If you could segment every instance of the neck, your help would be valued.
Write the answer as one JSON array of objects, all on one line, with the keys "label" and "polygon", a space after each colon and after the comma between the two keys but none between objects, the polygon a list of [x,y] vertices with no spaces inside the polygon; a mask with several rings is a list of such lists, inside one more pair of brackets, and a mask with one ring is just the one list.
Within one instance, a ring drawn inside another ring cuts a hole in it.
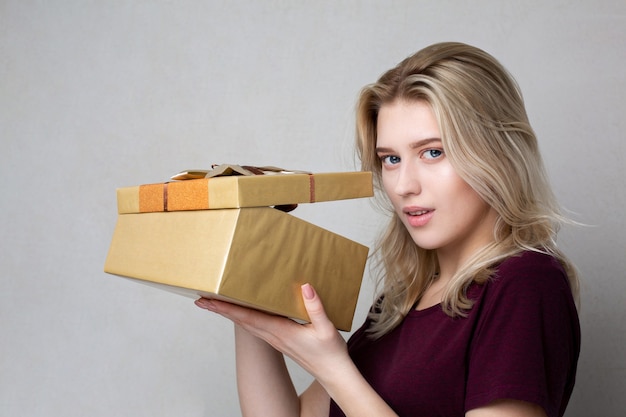
[{"label": "neck", "polygon": [[470,238],[457,245],[449,245],[436,250],[437,259],[439,264],[439,272],[441,278],[448,281],[474,256],[481,250],[494,242],[494,231],[498,216],[494,209],[490,209],[485,215],[481,223],[487,226],[482,228]]}]

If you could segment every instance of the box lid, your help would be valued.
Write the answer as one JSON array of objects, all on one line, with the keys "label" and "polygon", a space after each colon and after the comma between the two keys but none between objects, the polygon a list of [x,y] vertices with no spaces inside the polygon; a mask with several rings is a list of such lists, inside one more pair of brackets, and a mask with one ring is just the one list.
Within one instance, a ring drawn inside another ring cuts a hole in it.
[{"label": "box lid", "polygon": [[373,196],[372,172],[305,173],[301,171],[286,171],[275,168],[271,171],[263,171],[262,175],[242,174],[236,170],[239,166],[227,165],[228,169],[218,167],[221,173],[216,176],[214,171],[185,171],[173,177],[176,181],[118,188],[117,192],[118,214],[213,209],[294,205],[306,203],[368,197]]}]

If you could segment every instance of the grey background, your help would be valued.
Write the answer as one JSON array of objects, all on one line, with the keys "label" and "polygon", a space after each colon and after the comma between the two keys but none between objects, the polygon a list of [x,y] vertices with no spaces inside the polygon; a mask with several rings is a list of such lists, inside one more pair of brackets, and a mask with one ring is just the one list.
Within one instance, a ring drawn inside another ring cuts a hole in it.
[{"label": "grey background", "polygon": [[[0,416],[238,416],[231,323],[197,309],[190,300],[101,272],[116,218],[115,187],[163,181],[182,169],[207,167],[214,163],[248,163],[324,172],[356,169],[352,149],[355,100],[359,89],[409,54],[433,42],[455,39],[482,47],[500,59],[520,81],[557,195],[575,219],[591,226],[565,228],[560,243],[577,264],[583,276],[581,321],[584,338],[577,383],[567,417],[622,416],[626,408],[625,306],[626,302],[625,137],[626,2],[620,1],[372,1],[64,1],[0,0],[0,231]],[[370,246],[384,221],[368,200],[301,205],[293,214]],[[372,299],[373,283],[366,275],[354,326],[360,323]],[[297,387],[305,387],[311,378],[294,368]]]}]

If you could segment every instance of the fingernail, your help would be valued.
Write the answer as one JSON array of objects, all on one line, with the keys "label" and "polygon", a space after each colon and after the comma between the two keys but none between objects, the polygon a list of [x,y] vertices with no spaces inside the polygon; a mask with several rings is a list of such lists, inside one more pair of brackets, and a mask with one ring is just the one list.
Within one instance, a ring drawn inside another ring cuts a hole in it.
[{"label": "fingernail", "polygon": [[201,298],[197,300],[196,299],[195,303],[198,307],[209,310],[210,311],[214,311],[215,309],[215,304],[210,300],[205,298]]},{"label": "fingernail", "polygon": [[313,287],[309,284],[308,283],[303,285],[302,284],[301,290],[304,298],[308,300],[312,300],[314,298],[315,294]]}]

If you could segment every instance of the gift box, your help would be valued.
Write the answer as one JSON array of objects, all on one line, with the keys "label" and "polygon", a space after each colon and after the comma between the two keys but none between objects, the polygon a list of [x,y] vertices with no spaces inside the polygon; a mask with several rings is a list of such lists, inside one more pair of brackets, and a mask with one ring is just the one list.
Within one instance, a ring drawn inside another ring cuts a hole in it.
[{"label": "gift box", "polygon": [[369,248],[271,207],[250,208],[129,214],[119,216],[105,265],[105,272],[151,283],[181,294],[196,298],[200,296],[218,298],[281,315],[308,321],[302,300],[300,286],[307,282],[313,285],[321,298],[330,319],[339,330],[350,330]]},{"label": "gift box", "polygon": [[[135,280],[193,298],[204,297],[220,299],[272,313],[308,322],[300,290],[301,284],[310,283],[318,292],[329,318],[338,329],[350,331],[368,253],[367,247],[272,207],[239,207],[240,203],[257,205],[262,201],[269,205],[290,204],[302,201],[297,190],[310,190],[310,185],[300,181],[298,186],[274,178],[312,177],[311,173],[261,177],[225,177],[201,179],[206,184],[232,178],[238,181],[221,181],[232,185],[224,191],[215,192],[207,185],[209,200],[204,200],[206,193],[199,201],[224,201],[223,194],[235,195],[233,207],[214,209],[191,209],[169,210],[168,203],[178,198],[169,193],[164,209],[144,212],[123,209],[128,206],[127,193],[118,191],[118,202],[121,207],[104,267],[105,272]],[[372,194],[371,173],[343,173],[330,176],[314,174],[315,194],[322,188],[327,199],[364,197]],[[274,183],[282,191],[287,183],[295,197],[285,197],[283,191],[272,192],[272,186],[262,185],[264,194],[262,199],[251,200],[248,194],[258,194],[258,188],[248,189],[244,178],[260,178],[273,179],[259,184]],[[323,178],[342,178],[337,188],[351,191],[335,191],[331,182],[317,181]],[[363,178],[369,178],[369,186],[362,186]],[[191,183],[199,180],[191,179],[179,183]],[[350,187],[351,181],[358,185]]]}]

